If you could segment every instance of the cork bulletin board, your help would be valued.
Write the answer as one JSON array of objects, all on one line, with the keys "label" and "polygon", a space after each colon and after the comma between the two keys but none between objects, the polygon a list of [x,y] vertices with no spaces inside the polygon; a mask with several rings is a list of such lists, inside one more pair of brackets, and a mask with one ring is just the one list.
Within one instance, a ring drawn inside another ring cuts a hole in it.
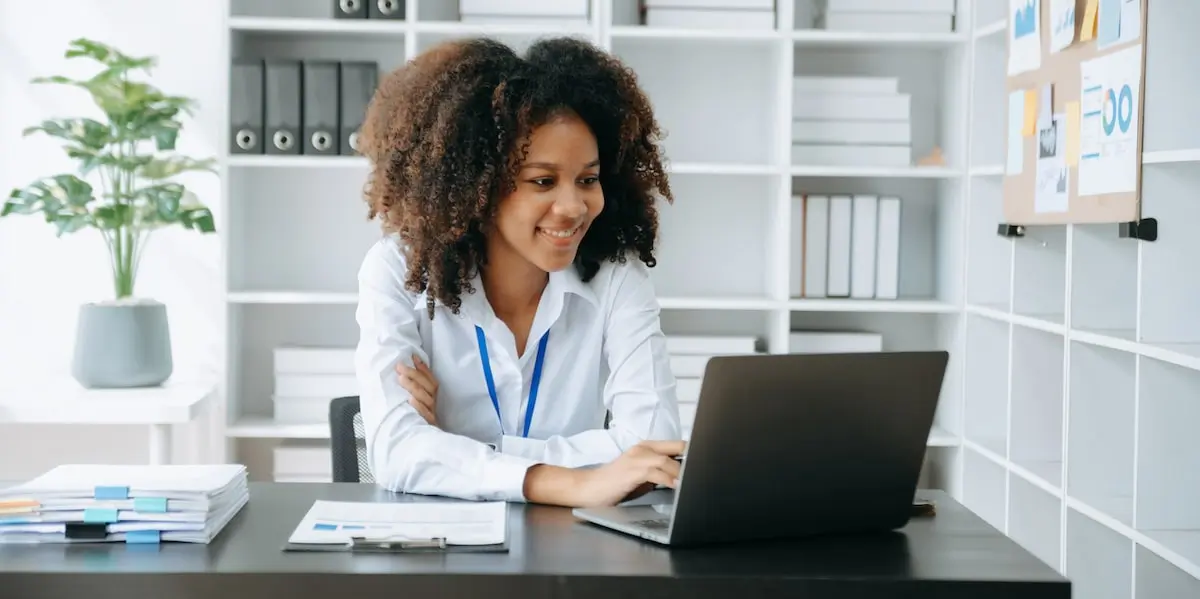
[{"label": "cork bulletin board", "polygon": [[1005,152],[1003,183],[1003,212],[1007,224],[1121,223],[1139,220],[1140,210],[1146,17],[1149,0],[1005,0],[1009,5],[1006,51]]}]

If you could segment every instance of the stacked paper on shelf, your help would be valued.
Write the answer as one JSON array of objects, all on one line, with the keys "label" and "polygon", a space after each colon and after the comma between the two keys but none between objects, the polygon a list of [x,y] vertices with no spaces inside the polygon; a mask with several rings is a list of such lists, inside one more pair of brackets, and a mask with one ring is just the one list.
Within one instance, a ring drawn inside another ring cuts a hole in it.
[{"label": "stacked paper on shelf", "polygon": [[772,30],[776,27],[774,0],[645,0],[645,25],[652,27],[661,27],[695,29]]},{"label": "stacked paper on shelf", "polygon": [[900,92],[898,79],[894,77],[846,76],[795,76],[793,82],[792,161],[795,165],[849,167],[898,167],[911,165],[911,95]]},{"label": "stacked paper on shelf", "polygon": [[123,542],[133,544],[168,542],[209,543],[216,537],[249,500],[245,466],[235,464],[201,465],[86,465],[61,465],[28,482],[0,490],[0,544],[45,543]]},{"label": "stacked paper on shelf", "polygon": [[557,25],[576,26],[587,25],[589,18],[589,0],[459,0],[460,20],[465,23],[474,23],[508,25],[553,26]]},{"label": "stacked paper on shelf", "polygon": [[273,414],[276,422],[298,424],[328,423],[329,403],[337,397],[359,394],[355,373],[353,348],[284,346],[274,349],[274,379]]},{"label": "stacked paper on shelf", "polygon": [[816,16],[815,26],[824,30],[881,33],[937,34],[954,32],[956,8],[956,0],[824,0],[823,6]]},{"label": "stacked paper on shelf", "polygon": [[723,335],[667,335],[667,348],[672,372],[676,379],[676,394],[684,440],[689,438],[698,405],[703,374],[708,361],[714,356],[727,355],[742,355],[758,353],[759,339],[753,336]]},{"label": "stacked paper on shelf", "polygon": [[325,483],[332,482],[332,457],[331,448],[327,440],[287,439],[275,448],[273,454],[274,461],[273,478],[274,482],[301,483]]}]

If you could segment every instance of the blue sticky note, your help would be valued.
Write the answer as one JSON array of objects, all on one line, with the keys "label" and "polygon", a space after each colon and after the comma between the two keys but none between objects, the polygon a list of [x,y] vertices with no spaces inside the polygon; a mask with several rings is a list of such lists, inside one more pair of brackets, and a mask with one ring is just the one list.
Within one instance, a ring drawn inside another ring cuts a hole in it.
[{"label": "blue sticky note", "polygon": [[127,532],[125,538],[127,544],[156,544],[160,542],[161,538],[160,530],[137,530]]},{"label": "blue sticky note", "polygon": [[140,497],[134,499],[134,510],[138,512],[149,513],[163,513],[167,512],[167,499],[155,497]]},{"label": "blue sticky note", "polygon": [[1121,16],[1122,11],[1121,0],[1100,0],[1097,18],[1097,46],[1103,48],[1117,42],[1120,38]]},{"label": "blue sticky note", "polygon": [[118,521],[118,510],[105,508],[85,508],[82,520],[86,523],[114,523]]},{"label": "blue sticky note", "polygon": [[1007,154],[1006,167],[1005,173],[1009,175],[1020,174],[1023,169],[1023,149],[1024,139],[1022,135],[1022,130],[1025,119],[1025,90],[1016,90],[1009,93],[1007,122],[1006,147]]},{"label": "blue sticky note", "polygon": [[128,499],[128,494],[129,490],[127,486],[97,486],[94,490],[94,498],[100,500],[123,500]]}]

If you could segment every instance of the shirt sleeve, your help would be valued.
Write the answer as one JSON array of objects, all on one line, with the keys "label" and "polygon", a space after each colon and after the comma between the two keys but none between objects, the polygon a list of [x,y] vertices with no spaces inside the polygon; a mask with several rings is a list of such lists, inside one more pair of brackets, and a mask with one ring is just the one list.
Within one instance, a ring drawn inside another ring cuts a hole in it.
[{"label": "shirt sleeve", "polygon": [[428,354],[423,350],[418,327],[419,314],[414,295],[404,288],[405,262],[394,239],[388,238],[374,245],[367,253],[358,274],[359,295],[356,316],[360,334],[355,355],[356,375],[360,390],[360,409],[365,431],[368,463],[377,484],[391,491],[478,500],[524,501],[523,487],[526,470],[536,462],[526,457],[505,454],[471,438],[446,432],[426,422],[409,402],[410,396],[398,382],[395,366],[400,360],[411,366],[414,352],[428,363]]},{"label": "shirt sleeve", "polygon": [[677,440],[681,438],[681,426],[676,393],[676,383],[670,367],[665,336],[661,330],[660,309],[647,266],[632,259],[627,265],[615,268],[604,305],[609,305],[603,342],[603,354],[608,367],[604,401],[611,414],[609,428],[591,430],[569,436],[555,436],[542,440],[505,435],[500,450],[505,453],[563,467],[585,467],[609,462],[638,443],[647,440]]}]

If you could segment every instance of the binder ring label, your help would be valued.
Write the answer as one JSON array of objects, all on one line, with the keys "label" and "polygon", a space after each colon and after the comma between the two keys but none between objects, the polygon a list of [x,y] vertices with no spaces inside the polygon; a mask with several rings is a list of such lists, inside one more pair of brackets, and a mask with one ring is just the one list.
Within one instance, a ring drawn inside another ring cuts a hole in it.
[{"label": "binder ring label", "polygon": [[396,12],[399,7],[399,2],[392,0],[377,0],[377,5],[381,14],[386,15],[390,15]]},{"label": "binder ring label", "polygon": [[340,0],[339,5],[341,9],[344,13],[356,13],[359,9],[359,4],[358,0]]},{"label": "binder ring label", "polygon": [[294,143],[294,139],[290,132],[283,130],[279,130],[274,133],[273,140],[275,147],[281,150],[287,150],[291,149]]},{"label": "binder ring label", "polygon": [[331,148],[333,136],[330,133],[322,131],[317,131],[312,134],[311,138],[311,142],[314,148],[321,151],[329,150]]},{"label": "binder ring label", "polygon": [[358,150],[358,132],[351,132],[348,138],[349,144],[352,149],[356,151]]},{"label": "binder ring label", "polygon": [[243,150],[250,150],[257,146],[257,135],[252,129],[240,129],[236,135],[236,143],[239,148]]}]

